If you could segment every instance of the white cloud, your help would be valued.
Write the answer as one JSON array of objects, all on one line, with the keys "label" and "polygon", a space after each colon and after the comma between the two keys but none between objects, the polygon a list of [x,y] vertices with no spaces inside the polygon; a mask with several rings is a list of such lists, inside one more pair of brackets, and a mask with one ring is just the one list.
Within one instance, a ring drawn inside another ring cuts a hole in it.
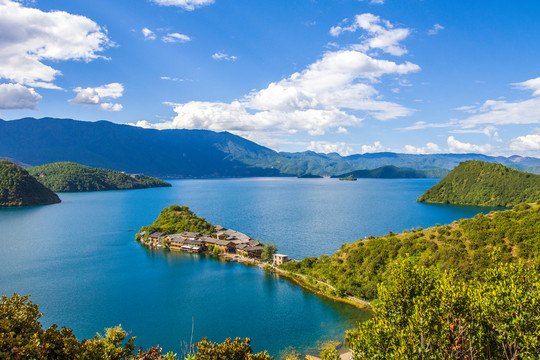
[{"label": "white cloud", "polygon": [[110,99],[117,99],[123,95],[124,88],[122,84],[118,83],[113,83],[93,88],[91,87],[84,88],[78,87],[73,90],[78,94],[74,98],[69,100],[69,102],[75,104],[91,105],[98,106],[99,110],[112,111],[119,111],[123,109],[122,104],[108,102],[103,100]]},{"label": "white cloud", "polygon": [[348,132],[349,131],[345,128],[341,126],[339,126],[336,132],[336,133],[341,134],[347,134]]},{"label": "white cloud", "polygon": [[59,89],[53,82],[61,72],[48,65],[43,61],[77,60],[90,61],[104,56],[96,54],[112,44],[104,30],[93,21],[83,16],[73,15],[63,11],[56,11],[44,12],[38,9],[24,7],[18,2],[7,0],[1,0],[0,5],[0,61],[0,78],[26,85],[38,87]]},{"label": "white cloud", "polygon": [[540,134],[528,134],[530,135],[520,136],[512,140],[510,144],[510,149],[514,151],[526,152],[535,151],[540,151]]},{"label": "white cloud", "polygon": [[347,156],[353,154],[353,149],[343,142],[337,142],[335,143],[323,141],[311,141],[307,149],[319,153],[338,153],[343,156]]},{"label": "white cloud", "polygon": [[212,4],[216,1],[213,0],[150,0],[158,5],[165,6],[174,6],[182,8],[186,10],[191,11],[196,8]]},{"label": "white cloud", "polygon": [[386,147],[382,145],[380,141],[375,141],[373,145],[363,145],[361,149],[361,153],[371,153],[384,152],[389,151],[389,148]]},{"label": "white cloud", "polygon": [[412,130],[420,130],[428,128],[438,128],[454,126],[458,123],[456,121],[452,121],[445,123],[430,123],[423,121],[418,121],[413,124],[413,125],[403,128],[398,129],[407,131]]},{"label": "white cloud", "polygon": [[151,30],[147,28],[144,28],[140,31],[142,31],[143,36],[145,40],[155,40],[156,38],[156,34]]},{"label": "white cloud", "polygon": [[405,153],[416,154],[429,154],[440,153],[441,151],[440,147],[436,144],[431,142],[428,142],[425,147],[417,147],[410,145],[405,145],[404,150]]},{"label": "white cloud", "polygon": [[407,38],[410,33],[409,28],[395,28],[389,21],[380,19],[381,18],[370,13],[356,15],[354,22],[348,26],[341,25],[335,26],[330,29],[330,34],[335,37],[340,35],[345,32],[356,32],[359,28],[368,32],[369,36],[363,38],[362,44],[352,45],[355,50],[366,51],[370,49],[380,49],[383,51],[396,56],[404,55],[407,51],[404,47],[400,46],[399,42]]},{"label": "white cloud", "polygon": [[519,83],[512,84],[514,85],[518,88],[526,90],[534,90],[533,95],[536,96],[540,96],[540,77],[532,79]]},{"label": "white cloud", "polygon": [[[247,94],[242,98],[230,103],[193,101],[183,104],[172,104],[177,115],[172,121],[153,125],[157,129],[174,128],[205,129],[217,131],[231,131],[241,135],[254,132],[272,132],[284,134],[306,131],[311,135],[321,135],[332,129],[339,131],[339,127],[360,126],[363,119],[359,112],[379,120],[387,120],[410,115],[414,111],[398,104],[381,100],[380,96],[373,86],[385,74],[406,74],[421,69],[416,65],[408,62],[401,64],[384,60],[378,60],[359,52],[350,50],[325,53],[321,59],[310,65],[304,71],[296,73],[278,82],[271,83],[267,88]],[[149,123],[139,123],[140,126],[149,126]]]},{"label": "white cloud", "polygon": [[169,33],[161,38],[162,41],[166,43],[171,43],[182,42],[182,43],[190,41],[191,39],[190,37],[184,34],[176,33]]},{"label": "white cloud", "polygon": [[163,76],[159,78],[162,80],[166,80],[182,82],[185,80],[181,78],[175,78],[167,76]]},{"label": "white cloud", "polygon": [[19,84],[7,83],[9,84],[0,84],[0,109],[35,109],[36,105],[43,98],[32,88],[28,88]]},{"label": "white cloud", "polygon": [[495,149],[489,144],[481,145],[477,145],[469,143],[465,143],[461,142],[454,138],[454,136],[448,136],[447,143],[449,147],[449,151],[452,153],[478,153],[485,154],[492,153]]},{"label": "white cloud", "polygon": [[213,60],[218,60],[235,61],[239,58],[237,56],[229,55],[222,52],[217,52],[212,55]]},{"label": "white cloud", "polygon": [[429,35],[434,35],[438,33],[439,31],[444,29],[444,26],[443,26],[439,24],[434,24],[434,26],[428,32]]},{"label": "white cloud", "polygon": [[532,90],[535,97],[525,100],[516,101],[498,100],[488,100],[478,106],[469,106],[458,108],[474,115],[460,121],[460,124],[464,127],[473,127],[482,124],[504,125],[515,124],[531,124],[540,123],[540,87],[540,78],[536,78],[519,83],[512,84],[521,89]]}]

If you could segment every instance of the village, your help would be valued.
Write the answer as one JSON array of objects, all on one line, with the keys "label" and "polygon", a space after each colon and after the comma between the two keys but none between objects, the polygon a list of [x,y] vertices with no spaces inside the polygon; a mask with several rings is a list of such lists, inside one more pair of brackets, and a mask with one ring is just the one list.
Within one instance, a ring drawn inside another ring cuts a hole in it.
[{"label": "village", "polygon": [[[259,266],[268,264],[260,260],[264,249],[264,243],[254,239],[247,235],[231,229],[227,229],[219,225],[214,226],[216,232],[215,237],[198,233],[190,232],[185,232],[173,234],[164,234],[160,232],[153,232],[146,237],[146,232],[142,231],[139,235],[139,240],[142,244],[153,247],[161,247],[166,248],[172,251],[182,251],[196,253],[210,252],[226,258],[232,261],[243,262],[249,260]],[[288,256],[281,254],[272,254],[272,266],[278,266],[288,261]]]}]

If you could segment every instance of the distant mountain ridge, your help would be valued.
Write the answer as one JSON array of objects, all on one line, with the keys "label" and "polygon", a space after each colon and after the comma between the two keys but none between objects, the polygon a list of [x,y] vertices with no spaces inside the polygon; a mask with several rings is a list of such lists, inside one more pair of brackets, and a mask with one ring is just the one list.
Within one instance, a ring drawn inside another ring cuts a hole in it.
[{"label": "distant mountain ridge", "polygon": [[339,175],[332,176],[336,178],[342,178],[351,176],[357,178],[384,178],[388,179],[405,178],[441,178],[448,174],[450,171],[446,169],[431,169],[421,170],[400,168],[392,165],[388,165],[371,170],[358,170]]},{"label": "distant mountain ridge", "polygon": [[358,170],[373,169],[389,165],[411,169],[452,169],[462,161],[475,160],[494,162],[521,169],[540,165],[540,159],[519,156],[505,157],[495,157],[478,154],[438,154],[424,155],[389,153],[372,153],[342,156],[336,153],[324,154],[308,151],[296,153],[278,152],[227,132],[218,133],[206,130],[154,130],[102,121],[91,122],[68,119],[44,118],[40,119],[25,118],[11,121],[0,120],[0,157],[7,157],[32,166],[55,162],[68,161],[90,166],[134,173],[143,173],[151,176],[177,178],[245,177],[254,176],[299,176],[307,174],[320,175],[336,175]]}]

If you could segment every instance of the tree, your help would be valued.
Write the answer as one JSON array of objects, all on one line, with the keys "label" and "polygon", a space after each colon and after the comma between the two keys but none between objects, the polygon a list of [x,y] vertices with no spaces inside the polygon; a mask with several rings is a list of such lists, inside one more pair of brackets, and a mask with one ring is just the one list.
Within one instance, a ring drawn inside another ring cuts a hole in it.
[{"label": "tree", "polygon": [[264,260],[268,260],[272,259],[273,255],[277,253],[278,249],[275,243],[271,242],[268,242],[270,243],[265,244],[263,250],[261,254],[261,258]]},{"label": "tree", "polygon": [[250,339],[248,338],[243,339],[237,338],[233,341],[228,337],[222,344],[210,342],[206,338],[202,338],[204,339],[196,344],[197,350],[195,356],[195,360],[275,360],[265,351],[260,353],[252,354],[252,349],[250,345]]},{"label": "tree", "polygon": [[459,358],[478,359],[536,359],[540,357],[540,288],[540,274],[523,263],[509,264],[496,261],[484,274],[484,280],[465,281],[457,280],[453,273],[417,266],[407,260],[393,269],[391,283],[379,287],[380,304],[375,307],[375,316],[367,322],[360,324],[358,330],[347,333],[347,340],[357,359],[387,359],[418,358],[441,359]]}]

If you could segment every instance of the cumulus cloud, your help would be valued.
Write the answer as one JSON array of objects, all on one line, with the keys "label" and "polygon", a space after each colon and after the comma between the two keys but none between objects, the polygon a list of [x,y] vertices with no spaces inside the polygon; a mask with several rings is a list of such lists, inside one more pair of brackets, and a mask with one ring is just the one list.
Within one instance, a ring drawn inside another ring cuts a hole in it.
[{"label": "cumulus cloud", "polygon": [[32,88],[28,88],[19,84],[7,83],[9,84],[0,84],[0,109],[35,109],[36,105],[43,98]]},{"label": "cumulus cloud", "polygon": [[338,153],[343,156],[347,156],[354,153],[352,148],[348,146],[345,142],[335,142],[335,143],[323,141],[311,141],[307,149],[319,153]]},{"label": "cumulus cloud", "polygon": [[145,40],[155,40],[156,38],[156,34],[151,30],[147,28],[143,28],[141,31]]},{"label": "cumulus cloud", "polygon": [[150,0],[158,5],[165,6],[174,6],[182,8],[186,10],[191,11],[196,8],[212,4],[214,3],[214,0]]},{"label": "cumulus cloud", "polygon": [[438,33],[439,31],[444,29],[444,26],[443,26],[439,24],[434,24],[434,25],[428,32],[429,35],[434,35]]},{"label": "cumulus cloud", "polygon": [[253,132],[268,132],[291,133],[305,131],[312,135],[321,135],[332,129],[340,131],[338,127],[359,126],[364,118],[359,113],[381,120],[393,119],[412,114],[413,110],[392,102],[382,100],[373,85],[385,74],[399,75],[414,72],[420,69],[417,65],[408,62],[401,64],[384,60],[378,60],[360,52],[351,50],[344,50],[335,52],[327,52],[321,59],[310,65],[305,69],[277,82],[271,83],[267,88],[247,94],[242,98],[230,103],[193,101],[186,103],[173,105],[177,115],[172,121],[153,125],[138,122],[138,126],[151,126],[159,129],[174,128],[207,129],[217,131],[232,131],[240,135]]},{"label": "cumulus cloud", "polygon": [[526,100],[513,101],[501,100],[488,100],[478,106],[467,106],[458,108],[472,114],[470,117],[460,121],[460,124],[465,127],[473,127],[482,124],[502,125],[517,124],[529,124],[540,123],[540,94],[540,78],[536,78],[519,83],[513,85],[521,89],[528,90],[532,90],[534,97]]},{"label": "cumulus cloud", "polygon": [[380,141],[375,141],[373,145],[363,145],[361,148],[361,153],[370,153],[385,152],[390,150],[390,149],[382,145]]},{"label": "cumulus cloud", "polygon": [[346,26],[345,22],[330,29],[330,34],[335,37],[340,35],[345,32],[355,32],[360,29],[365,30],[369,35],[364,37],[362,43],[352,47],[358,50],[365,51],[372,49],[379,49],[392,55],[399,56],[404,55],[408,51],[403,47],[399,43],[408,37],[410,33],[410,29],[406,28],[395,28],[390,22],[370,13],[363,13],[365,14],[356,15],[352,24]]},{"label": "cumulus cloud", "polygon": [[182,42],[182,43],[190,41],[191,39],[190,37],[184,34],[176,33],[169,33],[161,38],[162,41],[166,43],[171,43]]},{"label": "cumulus cloud", "polygon": [[495,150],[494,149],[491,144],[479,145],[474,144],[461,142],[454,138],[454,136],[448,136],[447,143],[449,147],[449,151],[452,153],[480,153],[484,154],[491,153]]},{"label": "cumulus cloud", "polygon": [[123,109],[122,105],[118,103],[113,103],[108,100],[113,99],[117,99],[123,95],[124,88],[122,84],[118,83],[113,83],[93,88],[91,87],[84,88],[78,87],[73,90],[78,94],[74,98],[69,100],[70,103],[97,106],[100,110],[109,111],[119,111]]},{"label": "cumulus cloud", "polygon": [[113,44],[103,29],[93,21],[83,16],[73,15],[63,11],[55,11],[45,12],[38,9],[25,7],[18,2],[7,0],[1,0],[0,5],[0,47],[0,78],[28,86],[59,89],[53,82],[61,72],[44,63],[44,61],[78,60],[89,61],[104,57],[96,54]]},{"label": "cumulus cloud", "polygon": [[427,154],[440,153],[441,151],[440,147],[436,144],[432,142],[428,142],[425,147],[418,147],[410,145],[405,145],[404,150],[405,153],[414,154]]},{"label": "cumulus cloud", "polygon": [[526,152],[535,151],[540,151],[540,134],[528,134],[530,135],[520,136],[512,140],[510,144],[510,149],[514,151]]},{"label": "cumulus cloud", "polygon": [[239,58],[237,56],[229,55],[222,52],[217,52],[212,55],[213,60],[218,60],[235,61]]}]

